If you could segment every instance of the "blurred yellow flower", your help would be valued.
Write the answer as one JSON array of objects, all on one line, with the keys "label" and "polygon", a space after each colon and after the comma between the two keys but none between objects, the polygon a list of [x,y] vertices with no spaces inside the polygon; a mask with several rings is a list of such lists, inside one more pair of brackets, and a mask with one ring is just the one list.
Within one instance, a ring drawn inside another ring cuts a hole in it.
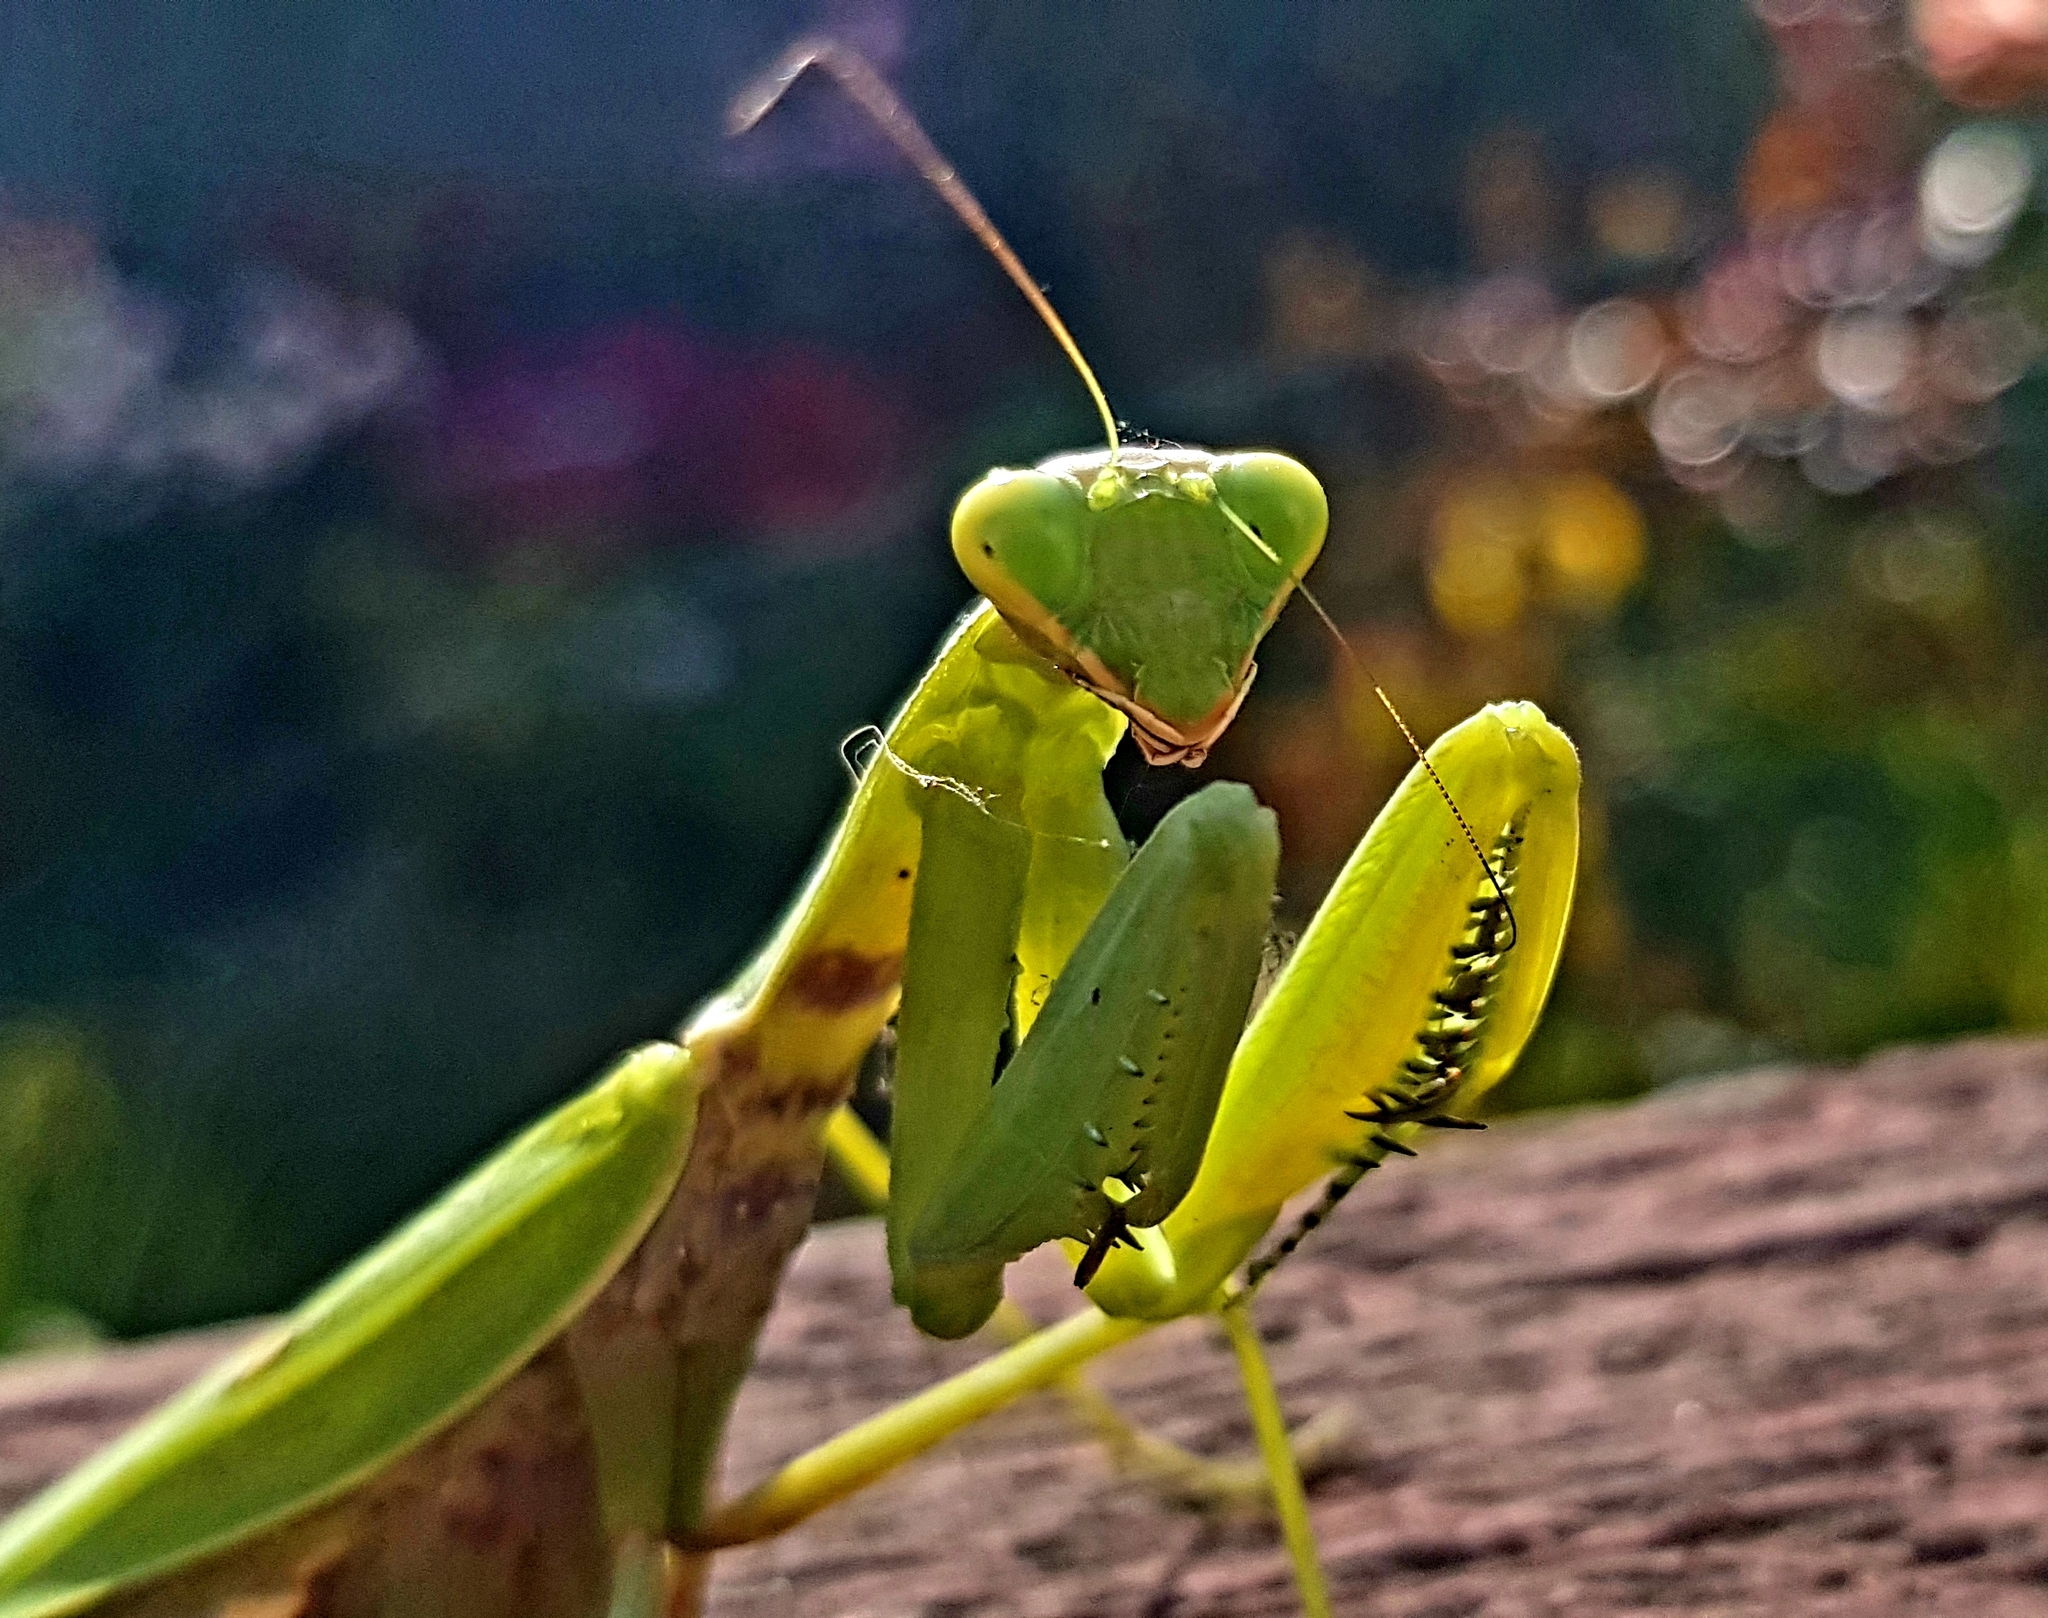
[{"label": "blurred yellow flower", "polygon": [[1609,612],[1642,575],[1647,555],[1646,522],[1633,500],[1606,477],[1589,470],[1559,474],[1545,481],[1540,504],[1541,556],[1549,595],[1565,606],[1592,613]]},{"label": "blurred yellow flower", "polygon": [[1537,511],[1525,488],[1515,481],[1483,477],[1453,487],[1438,507],[1432,522],[1427,581],[1431,603],[1440,622],[1457,634],[1474,637],[1498,634],[1516,625],[1527,605],[1526,559],[1536,536]]}]

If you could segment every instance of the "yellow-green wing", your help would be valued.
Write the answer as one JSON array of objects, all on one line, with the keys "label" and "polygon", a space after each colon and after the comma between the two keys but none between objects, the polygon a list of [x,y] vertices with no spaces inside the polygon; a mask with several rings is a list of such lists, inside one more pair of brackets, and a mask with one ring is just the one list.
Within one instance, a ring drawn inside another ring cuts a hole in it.
[{"label": "yellow-green wing", "polygon": [[687,1053],[659,1043],[630,1054],[589,1090],[520,1136],[268,1332],[0,1525],[0,1618],[37,1618],[77,1611],[120,1586],[174,1569],[336,1495],[462,1414],[535,1353],[588,1300],[640,1238],[679,1177],[694,1127],[698,1088]]}]

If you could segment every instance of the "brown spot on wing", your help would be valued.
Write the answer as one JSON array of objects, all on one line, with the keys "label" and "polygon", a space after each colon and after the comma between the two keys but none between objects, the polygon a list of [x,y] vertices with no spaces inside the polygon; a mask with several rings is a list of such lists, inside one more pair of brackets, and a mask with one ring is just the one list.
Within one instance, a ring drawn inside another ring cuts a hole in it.
[{"label": "brown spot on wing", "polygon": [[870,1002],[894,990],[900,982],[903,957],[901,951],[881,956],[867,955],[849,948],[839,947],[816,951],[801,958],[792,969],[788,990],[798,1000],[812,1009],[829,1012],[848,1010]]}]

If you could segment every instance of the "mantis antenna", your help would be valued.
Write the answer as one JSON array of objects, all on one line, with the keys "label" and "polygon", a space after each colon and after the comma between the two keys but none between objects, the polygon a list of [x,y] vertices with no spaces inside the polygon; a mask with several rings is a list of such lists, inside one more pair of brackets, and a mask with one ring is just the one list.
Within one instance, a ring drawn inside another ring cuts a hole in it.
[{"label": "mantis antenna", "polygon": [[1033,279],[952,166],[890,86],[861,54],[825,36],[808,36],[793,43],[771,67],[737,93],[727,112],[728,132],[736,136],[752,129],[780,100],[805,70],[816,67],[830,74],[853,101],[867,113],[996,260],[1034,308],[1079,373],[1102,419],[1113,466],[1120,450],[1119,427],[1104,392],[1076,342],[1039,285]]},{"label": "mantis antenna", "polygon": [[[800,37],[767,69],[736,94],[727,111],[727,133],[737,136],[752,130],[809,68],[825,71],[874,122],[995,259],[1032,306],[1079,373],[1098,410],[1108,439],[1110,467],[1116,464],[1121,445],[1118,424],[1100,384],[1068,328],[964,182],[903,102],[863,55],[827,36]],[[1507,912],[1510,949],[1519,935],[1513,909],[1499,876],[1459,806],[1391,698],[1305,582],[1294,588],[1306,599],[1355,670],[1363,677],[1441,796]],[[1270,560],[1279,562],[1254,531],[1225,506],[1230,521]]]},{"label": "mantis antenna", "polygon": [[1443,800],[1505,910],[1508,930],[1505,950],[1512,950],[1518,940],[1518,925],[1511,900],[1493,862],[1485,852],[1474,831],[1447,786],[1377,676],[1363,660],[1319,600],[1303,584],[1296,587],[1335,640],[1342,654],[1373,692]]},{"label": "mantis antenna", "polygon": [[[1506,912],[1509,934],[1506,948],[1512,949],[1518,937],[1518,926],[1511,901],[1496,870],[1455,799],[1379,679],[1354,648],[1326,608],[1302,580],[1294,588],[1313,610],[1351,667],[1373,692],[1444,802]],[[1253,546],[1277,565],[1279,561],[1256,531],[1244,522],[1219,496],[1218,502],[1227,518]]]}]

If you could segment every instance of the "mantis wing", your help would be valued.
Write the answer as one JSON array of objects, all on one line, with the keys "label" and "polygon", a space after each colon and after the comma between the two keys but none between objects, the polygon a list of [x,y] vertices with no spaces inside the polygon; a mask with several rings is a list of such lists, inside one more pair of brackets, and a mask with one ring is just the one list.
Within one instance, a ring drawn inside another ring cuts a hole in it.
[{"label": "mantis wing", "polygon": [[390,1238],[341,1273],[293,1314],[0,1526],[0,1618],[36,1618],[77,1611],[118,1587],[171,1570],[341,1493],[470,1408],[564,1326],[640,1239],[681,1172],[694,1127],[698,1087],[689,1056],[675,1046],[654,1044],[627,1056],[591,1089],[518,1137]]}]

